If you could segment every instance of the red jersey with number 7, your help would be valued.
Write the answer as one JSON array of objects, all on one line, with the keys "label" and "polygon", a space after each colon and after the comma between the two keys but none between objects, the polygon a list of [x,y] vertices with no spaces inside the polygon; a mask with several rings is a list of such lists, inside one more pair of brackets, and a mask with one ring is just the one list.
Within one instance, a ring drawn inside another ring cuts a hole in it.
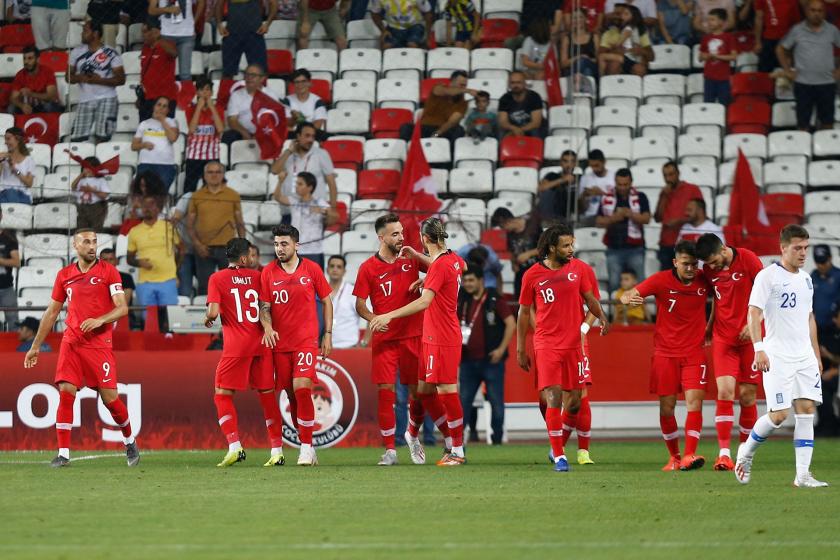
[{"label": "red jersey with number 7", "polygon": [[113,310],[115,306],[112,299],[114,295],[123,293],[122,282],[120,275],[116,268],[98,259],[87,272],[82,273],[76,262],[61,269],[56,277],[51,296],[52,300],[62,303],[67,302],[67,315],[63,340],[74,345],[91,348],[112,348],[113,323],[107,323],[92,331],[85,333],[81,331],[80,326],[85,320],[99,317]]},{"label": "red jersey with number 7", "polygon": [[435,296],[424,314],[423,323],[423,343],[441,346],[462,347],[463,341],[457,311],[457,303],[462,274],[466,266],[462,258],[456,253],[450,250],[436,258],[430,266],[424,281],[424,289],[435,291]]},{"label": "red jersey with number 7", "polygon": [[572,259],[558,269],[551,269],[541,261],[529,268],[524,274],[519,299],[520,305],[534,306],[536,310],[536,327],[534,337],[534,350],[550,348],[561,350],[566,349],[579,348],[581,344],[580,325],[584,317],[582,298],[587,292],[592,292],[593,288],[588,265],[577,259]]},{"label": "red jersey with number 7", "polygon": [[739,345],[752,343],[748,336],[745,340],[739,340],[739,334],[747,323],[748,304],[755,277],[764,267],[757,255],[753,252],[747,249],[733,247],[733,261],[726,270],[716,271],[704,266],[703,271],[710,283],[715,301],[715,313],[713,333],[715,339],[730,345]]},{"label": "red jersey with number 7", "polygon": [[642,297],[655,296],[657,313],[654,336],[654,354],[666,357],[677,357],[686,356],[688,352],[702,351],[704,343],[706,320],[705,308],[709,287],[702,272],[698,272],[695,278],[687,286],[677,277],[676,270],[663,270],[647,278],[635,287]]},{"label": "red jersey with number 7", "polygon": [[[419,290],[409,291],[410,286],[419,279],[419,264],[412,259],[400,258],[389,264],[377,253],[362,263],[358,272],[353,295],[362,299],[370,299],[373,313],[378,316],[400,308],[419,298]],[[374,342],[392,341],[412,337],[421,336],[424,312],[392,320],[389,324],[387,331],[374,333]]]},{"label": "red jersey with number 7", "polygon": [[261,274],[262,290],[270,303],[273,328],[279,333],[279,340],[274,349],[274,353],[289,352],[318,347],[318,322],[315,299],[316,294],[322,301],[331,295],[331,289],[320,267],[310,260],[301,257],[296,268],[292,273],[287,273],[276,259],[264,268]]},{"label": "red jersey with number 7", "polygon": [[214,303],[219,304],[223,334],[223,357],[247,357],[261,355],[263,347],[262,342],[263,330],[259,320],[260,302],[269,300],[261,295],[260,272],[242,267],[230,267],[212,274],[208,282],[207,304]]}]

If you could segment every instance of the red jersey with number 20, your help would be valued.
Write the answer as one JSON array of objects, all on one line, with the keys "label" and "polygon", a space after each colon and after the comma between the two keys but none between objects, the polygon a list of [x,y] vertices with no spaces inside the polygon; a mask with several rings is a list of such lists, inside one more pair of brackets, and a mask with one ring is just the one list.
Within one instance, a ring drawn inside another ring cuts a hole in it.
[{"label": "red jersey with number 20", "polygon": [[707,267],[703,267],[703,272],[710,283],[715,300],[714,338],[730,345],[751,344],[751,339],[739,340],[739,334],[747,323],[748,304],[755,277],[764,267],[757,255],[748,249],[738,248],[732,248],[733,254],[733,261],[727,269],[719,271],[715,271]]},{"label": "red jersey with number 20", "polygon": [[590,274],[587,270],[588,266],[578,259],[572,259],[558,269],[550,269],[541,261],[529,268],[523,276],[519,304],[536,307],[536,327],[534,337],[534,350],[551,348],[559,350],[577,348],[581,345],[580,325],[584,317],[582,298],[584,294],[593,290]]},{"label": "red jersey with number 20", "polygon": [[463,342],[457,311],[458,294],[461,283],[461,277],[466,265],[460,256],[450,250],[440,255],[432,262],[424,281],[424,289],[432,290],[436,295],[425,312],[423,322],[423,342],[431,345],[461,347]]},{"label": "red jersey with number 20", "polygon": [[330,296],[331,289],[320,267],[311,260],[301,258],[295,270],[291,273],[287,273],[276,259],[264,268],[261,275],[263,293],[271,304],[272,327],[279,333],[279,340],[274,349],[274,353],[289,352],[318,347],[318,321],[315,300],[315,294],[322,300]]},{"label": "red jersey with number 20", "polygon": [[246,357],[260,355],[263,347],[262,342],[263,330],[259,320],[260,301],[268,301],[267,297],[261,297],[260,273],[254,270],[240,267],[230,267],[212,274],[208,283],[207,303],[219,303],[224,342],[222,357]]},{"label": "red jersey with number 20", "polygon": [[113,323],[107,323],[88,333],[83,333],[79,327],[85,320],[102,316],[115,308],[112,298],[115,294],[123,294],[122,282],[119,272],[110,264],[98,260],[83,274],[76,263],[67,266],[60,270],[55,280],[51,296],[52,300],[63,303],[66,301],[68,310],[63,340],[78,346],[93,348],[112,348],[112,339]]},{"label": "red jersey with number 20", "polygon": [[666,357],[682,357],[693,351],[701,351],[704,343],[706,320],[705,308],[706,304],[708,285],[702,272],[698,272],[690,284],[686,285],[677,277],[674,269],[657,272],[635,287],[642,297],[653,295],[656,301],[657,311],[654,339],[654,348],[655,354]]},{"label": "red jersey with number 20", "polygon": [[[418,263],[411,259],[400,258],[391,263],[386,262],[377,253],[365,261],[359,269],[353,293],[358,298],[371,300],[372,310],[375,315],[381,315],[400,308],[419,298],[419,290],[410,293],[409,288],[419,277]],[[417,313],[410,316],[391,320],[387,331],[374,333],[374,342],[390,341],[422,335],[423,313]]]}]

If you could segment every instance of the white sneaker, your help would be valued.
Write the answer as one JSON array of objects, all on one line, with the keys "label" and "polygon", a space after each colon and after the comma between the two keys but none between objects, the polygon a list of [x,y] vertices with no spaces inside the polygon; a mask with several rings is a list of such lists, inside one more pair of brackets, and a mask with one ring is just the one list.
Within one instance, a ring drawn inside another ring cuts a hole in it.
[{"label": "white sneaker", "polygon": [[830,485],[826,482],[820,481],[814,478],[812,474],[809,472],[804,475],[798,476],[794,479],[793,484],[795,487],[812,488],[828,487]]},{"label": "white sneaker", "polygon": [[318,464],[317,456],[314,447],[310,447],[307,449],[301,449],[299,455],[297,463],[298,466],[317,466]]},{"label": "white sneaker", "polygon": [[741,454],[745,446],[739,446],[737,457],[737,459],[734,470],[735,476],[739,483],[744,484],[750,483],[751,473],[752,458],[748,458]]},{"label": "white sneaker", "polygon": [[425,464],[426,460],[425,451],[422,444],[419,439],[412,437],[408,431],[406,431],[404,437],[410,452],[411,461],[415,464]]},{"label": "white sneaker", "polygon": [[382,456],[380,460],[377,464],[379,466],[392,466],[397,464],[397,455],[396,450],[392,449],[388,449]]}]

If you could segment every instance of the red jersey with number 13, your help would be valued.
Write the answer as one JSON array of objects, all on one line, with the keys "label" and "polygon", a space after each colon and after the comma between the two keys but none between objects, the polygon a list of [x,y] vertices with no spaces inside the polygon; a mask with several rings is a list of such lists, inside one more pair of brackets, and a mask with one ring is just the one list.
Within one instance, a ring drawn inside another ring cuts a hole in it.
[{"label": "red jersey with number 13", "polygon": [[[371,300],[372,310],[375,315],[381,315],[400,308],[419,298],[419,290],[410,293],[409,288],[419,277],[419,267],[416,261],[405,258],[398,258],[392,263],[385,262],[377,253],[365,261],[359,269],[353,293],[355,297]],[[378,342],[397,340],[422,335],[423,312],[409,316],[392,320],[387,331],[375,333],[373,341]]]},{"label": "red jersey with number 13", "polygon": [[92,348],[112,348],[112,339],[113,323],[107,323],[88,333],[83,333],[79,327],[85,320],[102,316],[115,308],[112,297],[123,292],[121,276],[115,267],[98,259],[87,272],[82,273],[76,262],[60,270],[55,280],[51,296],[52,300],[63,303],[66,301],[68,310],[63,340],[78,346]]},{"label": "red jersey with number 13", "polygon": [[223,334],[223,357],[246,357],[260,355],[263,347],[262,342],[263,329],[259,321],[260,301],[268,301],[268,297],[261,297],[260,273],[254,270],[240,267],[230,267],[212,274],[208,283],[207,303],[219,303]]},{"label": "red jersey with number 13", "polygon": [[424,281],[424,289],[435,291],[435,296],[425,312],[423,322],[423,342],[432,345],[456,347],[462,346],[463,342],[457,311],[458,292],[460,288],[462,273],[466,266],[462,258],[453,251],[449,250],[436,258],[430,266]]},{"label": "red jersey with number 13", "polygon": [[727,269],[719,271],[715,271],[707,267],[703,267],[703,272],[709,281],[715,298],[714,338],[731,345],[751,344],[751,339],[740,340],[738,335],[747,323],[748,304],[755,277],[764,267],[757,255],[748,249],[738,248],[731,248],[733,252],[733,261]]},{"label": "red jersey with number 13", "polygon": [[702,272],[698,272],[690,284],[686,285],[676,275],[674,269],[657,272],[635,287],[643,298],[652,295],[656,298],[657,310],[654,338],[654,348],[655,354],[666,357],[685,357],[689,352],[702,351],[705,336],[706,316],[705,310],[708,288],[707,282]]}]

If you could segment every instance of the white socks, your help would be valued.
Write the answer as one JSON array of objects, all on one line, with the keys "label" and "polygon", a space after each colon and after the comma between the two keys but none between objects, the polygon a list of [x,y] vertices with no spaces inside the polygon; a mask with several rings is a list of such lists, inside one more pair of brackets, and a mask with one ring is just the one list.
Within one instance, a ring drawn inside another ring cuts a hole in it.
[{"label": "white socks", "polygon": [[70,452],[69,448],[59,448],[58,453],[58,455],[68,459],[70,458]]},{"label": "white socks", "polygon": [[758,447],[771,435],[773,431],[779,427],[772,422],[767,414],[760,417],[756,422],[749,436],[745,442],[741,444],[744,449],[744,456],[750,458],[754,455]]},{"label": "white socks", "polygon": [[463,446],[456,446],[451,448],[451,453],[456,456],[461,457],[463,458],[465,455]]},{"label": "white socks", "polygon": [[797,477],[806,475],[810,470],[810,465],[812,457],[814,444],[814,414],[795,414],[795,425],[793,439],[796,462],[796,471]]},{"label": "white socks", "polygon": [[234,442],[229,444],[229,452],[231,452],[238,451],[242,449],[241,443],[238,441]]},{"label": "white socks", "polygon": [[271,449],[271,454],[272,456],[277,455],[282,455],[283,453],[283,448],[281,447],[276,447]]}]

